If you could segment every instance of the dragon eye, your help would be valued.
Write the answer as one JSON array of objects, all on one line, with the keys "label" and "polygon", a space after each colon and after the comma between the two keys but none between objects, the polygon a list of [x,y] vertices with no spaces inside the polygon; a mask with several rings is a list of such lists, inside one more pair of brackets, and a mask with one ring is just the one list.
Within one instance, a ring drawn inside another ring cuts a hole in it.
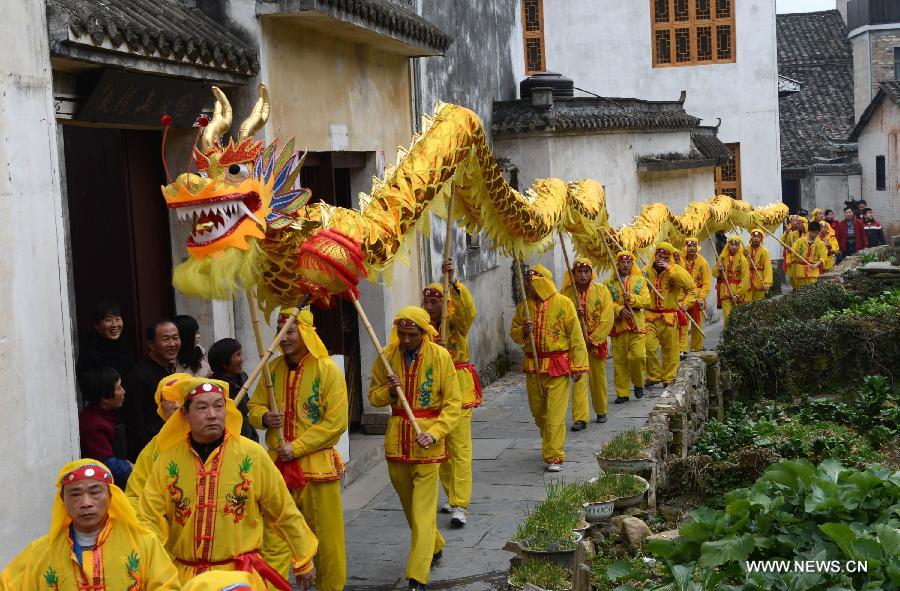
[{"label": "dragon eye", "polygon": [[239,163],[230,164],[225,175],[226,179],[232,182],[240,182],[250,177],[250,169],[248,165],[244,163],[238,164]]}]

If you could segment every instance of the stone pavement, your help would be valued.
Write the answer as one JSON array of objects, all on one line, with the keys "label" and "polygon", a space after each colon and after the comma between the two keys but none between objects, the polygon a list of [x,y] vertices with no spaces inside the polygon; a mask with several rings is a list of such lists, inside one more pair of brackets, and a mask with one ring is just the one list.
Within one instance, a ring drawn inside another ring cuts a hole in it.
[{"label": "stone pavement", "polygon": [[[593,454],[614,434],[629,427],[642,425],[663,390],[655,387],[641,400],[633,399],[625,405],[614,405],[611,361],[607,364],[610,398],[607,424],[591,423],[586,431],[577,433],[567,432],[566,457],[563,473],[551,475],[545,474],[540,452],[540,438],[529,411],[522,373],[515,371],[486,388],[484,404],[473,413],[474,481],[473,496],[467,525],[461,529],[450,529],[448,515],[438,514],[438,526],[447,543],[441,562],[433,569],[429,589],[489,590],[505,578],[511,554],[501,549],[514,533],[517,524],[528,509],[545,498],[545,484],[552,478],[561,478],[567,481],[582,480],[595,476],[598,469]],[[397,497],[389,481],[385,463],[381,462],[344,490],[347,555],[348,589],[366,591],[405,589],[407,584],[404,576],[410,533]],[[722,325],[718,323],[706,328],[708,348],[713,348],[717,342]],[[566,425],[572,425],[569,411]],[[442,490],[440,503],[446,500]]]}]

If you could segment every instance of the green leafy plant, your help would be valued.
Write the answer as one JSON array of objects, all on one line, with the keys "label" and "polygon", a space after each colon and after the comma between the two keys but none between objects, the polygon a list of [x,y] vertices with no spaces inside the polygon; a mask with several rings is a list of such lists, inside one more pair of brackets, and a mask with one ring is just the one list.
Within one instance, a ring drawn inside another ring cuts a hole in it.
[{"label": "green leafy plant", "polygon": [[552,480],[547,484],[547,495],[545,500],[537,505],[525,515],[523,521],[517,528],[514,539],[528,550],[552,552],[573,550],[575,546],[575,537],[572,531],[582,523],[581,506],[581,494],[578,484],[566,484],[562,481]]},{"label": "green leafy plant", "polygon": [[650,431],[638,430],[634,428],[629,428],[617,434],[604,444],[599,452],[599,456],[604,459],[619,460],[623,460],[640,459],[644,457],[643,450],[653,443],[653,435]]},{"label": "green leafy plant", "polygon": [[[659,590],[687,589],[701,591],[726,588],[735,590],[842,589],[894,589],[900,581],[900,517],[900,472],[893,472],[881,466],[871,466],[863,471],[849,469],[834,460],[826,460],[817,467],[805,460],[788,460],[771,466],[750,488],[734,490],[727,494],[725,510],[701,508],[691,513],[691,521],[679,530],[679,537],[675,542],[651,541],[644,548],[665,562],[666,567]],[[748,560],[769,560],[864,561],[868,572],[748,572]]]},{"label": "green leafy plant", "polygon": [[852,298],[851,303],[848,307],[841,310],[830,310],[823,315],[821,319],[829,319],[840,315],[855,316],[864,316],[888,314],[897,310],[900,306],[900,288],[896,288],[892,290],[886,290],[877,296],[864,299],[856,296]]},{"label": "green leafy plant", "polygon": [[640,556],[632,557],[616,558],[603,553],[598,553],[590,563],[592,588],[596,591],[623,591],[627,589],[643,589],[648,582],[659,577],[654,567]]},{"label": "green leafy plant", "polygon": [[528,583],[547,590],[556,591],[571,589],[571,573],[563,566],[539,559],[524,559],[510,570],[509,582],[516,587],[520,587]]},{"label": "green leafy plant", "polygon": [[581,483],[580,490],[583,501],[587,503],[602,503],[621,498],[630,497],[642,493],[646,488],[646,483],[634,475],[628,474],[618,474],[606,473],[594,480]]}]

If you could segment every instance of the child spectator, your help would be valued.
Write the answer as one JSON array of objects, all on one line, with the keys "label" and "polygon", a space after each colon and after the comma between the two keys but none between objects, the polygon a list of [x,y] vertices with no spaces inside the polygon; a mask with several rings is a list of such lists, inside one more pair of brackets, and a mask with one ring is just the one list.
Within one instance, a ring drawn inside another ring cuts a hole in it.
[{"label": "child spectator", "polygon": [[121,437],[116,436],[119,420],[117,412],[123,405],[125,392],[120,374],[114,369],[107,367],[101,367],[85,373],[83,381],[83,394],[89,402],[88,406],[82,410],[79,416],[79,423],[82,458],[99,459],[109,467],[118,486],[125,486],[134,466],[127,460]]}]

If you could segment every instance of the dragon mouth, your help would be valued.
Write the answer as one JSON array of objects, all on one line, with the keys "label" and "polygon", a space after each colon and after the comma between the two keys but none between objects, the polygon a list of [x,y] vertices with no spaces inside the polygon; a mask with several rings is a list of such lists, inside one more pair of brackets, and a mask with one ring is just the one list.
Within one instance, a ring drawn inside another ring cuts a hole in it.
[{"label": "dragon mouth", "polygon": [[229,235],[246,219],[250,219],[263,226],[262,222],[253,214],[263,205],[257,192],[251,192],[246,194],[230,194],[213,198],[181,203],[173,207],[179,220],[188,221],[192,224],[192,233],[188,240],[187,247],[193,247],[205,246]]}]

